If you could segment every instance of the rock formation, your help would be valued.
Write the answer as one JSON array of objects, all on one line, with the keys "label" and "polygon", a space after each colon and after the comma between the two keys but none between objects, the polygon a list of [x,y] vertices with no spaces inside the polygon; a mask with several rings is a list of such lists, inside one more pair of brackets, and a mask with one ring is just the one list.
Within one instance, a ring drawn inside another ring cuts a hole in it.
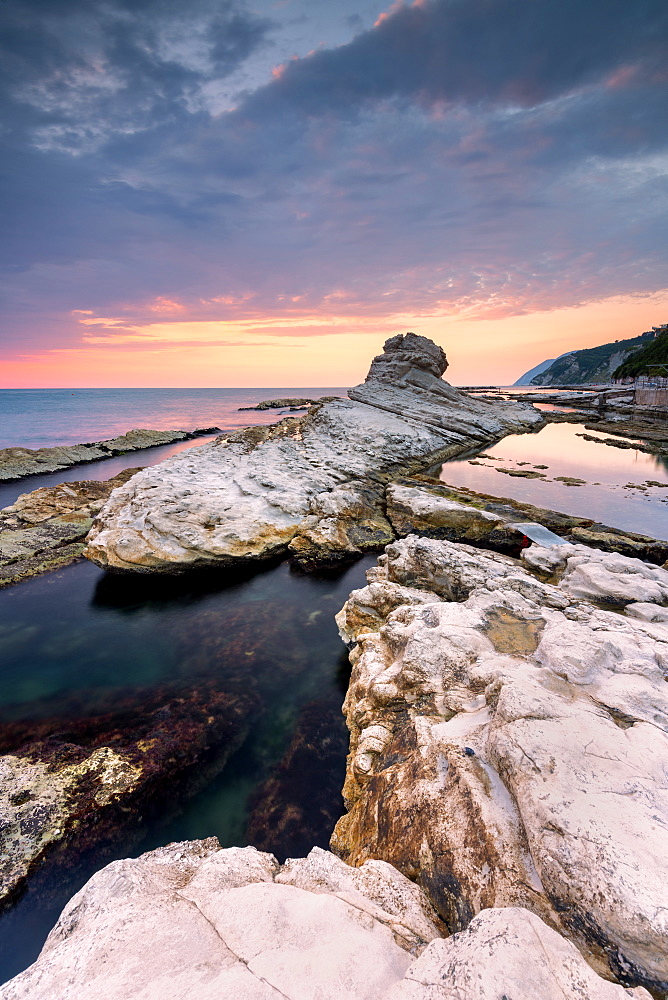
[{"label": "rock formation", "polygon": [[536,522],[569,541],[659,564],[668,561],[668,542],[637,533],[624,531],[584,517],[561,513],[513,499],[477,492],[462,486],[454,487],[440,480],[420,475],[412,477],[400,477],[386,488],[385,514],[398,537],[413,534],[464,542],[518,556],[523,534],[514,526],[522,522]]},{"label": "rock formation", "polygon": [[180,430],[167,430],[135,429],[115,438],[97,442],[36,449],[17,447],[0,449],[0,481],[12,480],[35,474],[55,472],[74,465],[107,458],[116,455],[192,438],[203,434],[216,433],[219,428],[201,428],[191,433]]},{"label": "rock formation", "polygon": [[[668,626],[651,620],[650,607],[661,615],[667,599],[668,571],[635,560],[577,545],[526,549],[523,561],[461,544],[410,536],[389,546],[369,576],[369,586],[353,593],[338,619],[343,636],[352,644],[353,671],[345,707],[352,742],[344,793],[349,813],[339,821],[331,845],[346,861],[357,866],[370,857],[385,859],[422,885],[451,932],[467,928],[476,914],[490,907],[525,907],[573,941],[596,971],[630,985],[642,984],[663,995],[668,987],[668,912],[665,908],[665,857],[668,850],[668,796],[664,771],[668,745]],[[619,609],[630,604],[629,616],[594,605],[584,598]]]},{"label": "rock formation", "polygon": [[303,563],[354,556],[367,549],[380,549],[393,535],[383,514],[378,489],[395,474],[414,471],[512,431],[535,430],[543,425],[543,417],[529,404],[511,402],[486,403],[461,393],[440,378],[447,364],[443,351],[427,339],[409,334],[388,340],[384,353],[373,361],[367,381],[349,392],[349,398],[314,405],[303,418],[289,417],[271,427],[250,427],[179,455],[141,473],[114,493],[99,515],[88,538],[87,557],[107,568],[140,572],[174,572],[201,565],[226,565],[236,560],[263,559],[291,550]]},{"label": "rock formation", "polygon": [[94,516],[101,508],[113,489],[123,484],[140,469],[135,468],[123,471],[111,479],[104,481],[83,481],[63,483],[53,487],[44,487],[18,497],[12,505],[0,510],[0,587],[47,571],[65,566],[82,557],[85,538],[92,525]]},{"label": "rock formation", "polygon": [[528,911],[516,907],[481,913],[464,932],[443,940],[440,922],[420,890],[391,866],[381,861],[369,861],[359,868],[349,868],[329,853],[315,848],[308,856],[279,866],[274,857],[251,848],[221,850],[213,839],[171,845],[133,860],[117,861],[100,872],[68,903],[36,963],[0,989],[1,1000],[157,1000],[166,996],[189,1000],[494,1000],[504,996],[517,1000],[625,1000],[650,1000],[644,989],[626,990],[602,979],[588,968],[574,947]]}]

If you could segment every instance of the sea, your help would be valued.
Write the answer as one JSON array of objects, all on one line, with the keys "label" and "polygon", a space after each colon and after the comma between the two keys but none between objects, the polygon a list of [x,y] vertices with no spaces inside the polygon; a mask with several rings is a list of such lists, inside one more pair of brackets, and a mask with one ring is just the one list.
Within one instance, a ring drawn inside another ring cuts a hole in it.
[{"label": "sea", "polygon": [[240,408],[253,406],[264,400],[283,398],[317,398],[323,395],[346,396],[346,388],[171,388],[0,389],[0,448],[13,447],[40,448],[91,442],[115,437],[135,428],[194,430],[201,427],[216,426],[224,431],[248,425],[272,422],[279,418],[279,410],[245,412]]},{"label": "sea", "polygon": [[[142,817],[132,813],[116,835],[66,854],[65,864],[44,864],[13,904],[0,915],[0,982],[11,978],[34,961],[65,903],[97,870],[115,858],[133,856],[172,841],[216,836],[223,846],[253,844],[282,858],[302,856],[313,844],[326,848],[335,819],[341,814],[347,733],[340,710],[351,670],[333,618],[352,589],[362,586],[375,555],[333,573],[304,574],[279,560],[248,571],[217,570],[181,577],[115,576],[85,561],[0,590],[0,753],[11,753],[37,734],[92,746],[112,716],[141,727],[164,699],[206,705],[214,720],[226,696],[250,695],[253,706],[234,745],[213,745],[203,766],[152,801]],[[549,424],[538,432],[508,436],[430,470],[445,482],[593,518],[613,526],[668,539],[668,472],[665,459],[633,448],[623,450],[585,437],[586,413],[579,423]],[[267,398],[345,395],[343,387],[234,389],[77,389],[0,391],[0,445],[32,448],[102,440],[138,427],[191,429],[215,426],[223,430],[281,419],[285,410],[240,411]],[[154,464],[186,448],[199,447],[206,438],[196,438],[0,485],[0,507],[7,506],[21,493],[69,480],[109,478],[125,468]],[[544,478],[525,479],[507,473],[538,467]],[[580,485],[569,485],[561,477],[576,479]]]}]

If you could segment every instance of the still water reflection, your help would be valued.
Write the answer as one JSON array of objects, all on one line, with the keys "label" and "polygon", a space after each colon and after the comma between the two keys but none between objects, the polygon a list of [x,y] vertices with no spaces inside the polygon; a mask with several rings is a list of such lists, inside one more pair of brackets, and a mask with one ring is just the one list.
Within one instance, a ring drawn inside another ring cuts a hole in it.
[{"label": "still water reflection", "polygon": [[[633,449],[621,449],[581,438],[581,433],[594,434],[579,424],[553,423],[534,434],[510,435],[494,445],[443,464],[439,477],[453,486],[464,486],[479,492],[520,500],[566,513],[583,516],[623,529],[668,539],[668,487],[667,460]],[[515,477],[499,472],[499,468],[543,472],[546,478],[528,479]],[[584,480],[585,485],[567,485],[557,479],[562,476]],[[480,452],[493,458],[477,457]],[[543,469],[535,469],[536,465],[548,466]]]}]

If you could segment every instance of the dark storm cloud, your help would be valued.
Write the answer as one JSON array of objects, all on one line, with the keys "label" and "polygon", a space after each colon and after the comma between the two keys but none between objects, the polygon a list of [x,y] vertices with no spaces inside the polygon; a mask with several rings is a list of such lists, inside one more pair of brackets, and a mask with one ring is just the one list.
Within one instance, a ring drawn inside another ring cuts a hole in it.
[{"label": "dark storm cloud", "polygon": [[355,109],[360,103],[402,96],[425,101],[511,103],[530,107],[595,81],[623,65],[639,66],[644,74],[664,73],[668,51],[668,4],[661,0],[428,0],[409,6],[403,6],[349,44],[287,64],[275,85],[257,93],[249,102],[251,112],[267,103],[283,102],[313,115]]},{"label": "dark storm cloud", "polygon": [[0,4],[4,28],[0,65],[4,89],[0,205],[5,227],[0,261],[6,268],[7,338],[47,342],[55,336],[49,318],[75,308],[146,321],[155,297],[179,298],[193,316],[215,319],[218,297],[240,296],[253,308],[280,310],[297,295],[304,308],[360,311],[431,308],[435,301],[486,302],[510,311],[568,304],[622,292],[643,293],[666,284],[666,144],[668,3],[647,0],[441,0],[400,7],[345,45],[288,63],[271,83],[239,98],[236,111],[215,116],[207,109],[206,88],[230,76],[258,47],[271,43],[271,27],[231,0],[195,0],[187,5],[161,0],[11,1]]}]

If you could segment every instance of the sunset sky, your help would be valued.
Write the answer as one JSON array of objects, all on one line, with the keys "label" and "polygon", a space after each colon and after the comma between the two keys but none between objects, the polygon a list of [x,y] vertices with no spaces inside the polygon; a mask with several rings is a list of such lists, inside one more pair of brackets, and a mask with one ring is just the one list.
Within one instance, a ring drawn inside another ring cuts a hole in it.
[{"label": "sunset sky", "polygon": [[387,337],[408,330],[430,336],[446,349],[454,383],[508,383],[539,362],[568,350],[627,338],[668,320],[668,3],[664,0],[413,0],[388,4],[369,0],[0,0],[1,132],[0,386],[320,386],[358,383]]}]

